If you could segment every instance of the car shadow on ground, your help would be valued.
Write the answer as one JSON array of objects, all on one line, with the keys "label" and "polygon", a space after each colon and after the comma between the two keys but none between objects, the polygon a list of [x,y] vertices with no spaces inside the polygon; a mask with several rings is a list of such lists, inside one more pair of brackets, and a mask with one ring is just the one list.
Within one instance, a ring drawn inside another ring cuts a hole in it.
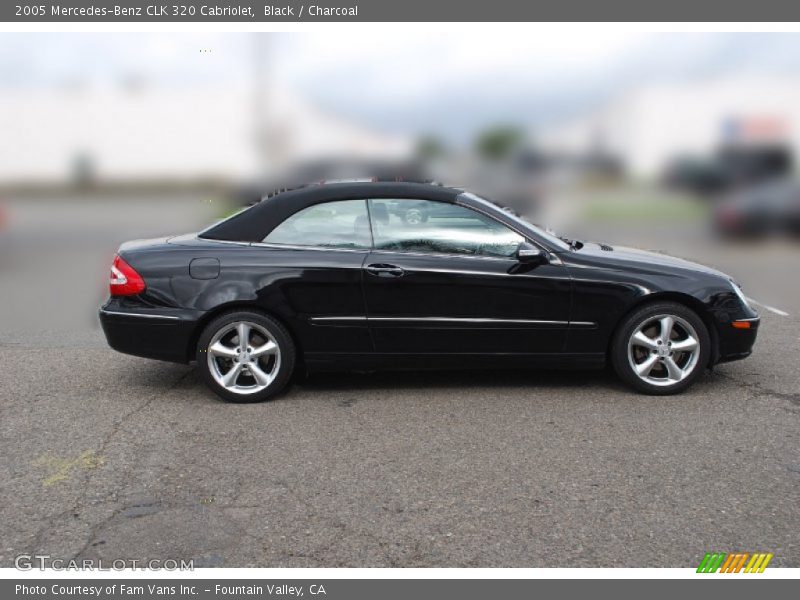
[{"label": "car shadow on ground", "polygon": [[[300,371],[295,374],[287,390],[278,397],[283,398],[299,393],[324,394],[328,392],[364,391],[423,390],[446,390],[482,388],[506,389],[524,387],[542,390],[563,392],[591,390],[601,394],[610,394],[612,398],[622,394],[640,395],[621,381],[610,367],[602,369],[581,370],[575,369],[529,369],[519,368],[476,370],[453,369],[431,370],[322,371],[307,373]],[[146,377],[148,388],[163,388],[163,392],[176,388],[197,390],[210,399],[219,399],[204,383],[195,367],[163,363],[164,369],[155,369],[151,377]],[[729,379],[717,371],[710,371],[695,384],[695,389],[702,393],[706,388],[724,385]],[[141,384],[141,371],[136,371]]]},{"label": "car shadow on ground", "polygon": [[[469,370],[459,369],[348,371],[337,371],[297,372],[284,395],[300,392],[317,393],[351,391],[381,391],[427,389],[443,390],[479,388],[506,388],[525,387],[564,391],[593,389],[613,393],[636,393],[623,385],[611,368],[586,370],[509,368],[507,369]],[[195,366],[163,364],[164,369],[154,369],[152,376],[147,377],[147,387],[181,388],[207,391],[210,398],[216,398],[212,391],[206,387]]]},{"label": "car shadow on ground", "polygon": [[494,388],[536,386],[551,388],[574,388],[599,387],[618,391],[624,388],[610,370],[547,370],[525,369],[458,370],[450,370],[342,372],[318,372],[303,375],[295,379],[295,386],[307,391],[342,390],[414,389],[421,388],[446,389],[482,387]]}]

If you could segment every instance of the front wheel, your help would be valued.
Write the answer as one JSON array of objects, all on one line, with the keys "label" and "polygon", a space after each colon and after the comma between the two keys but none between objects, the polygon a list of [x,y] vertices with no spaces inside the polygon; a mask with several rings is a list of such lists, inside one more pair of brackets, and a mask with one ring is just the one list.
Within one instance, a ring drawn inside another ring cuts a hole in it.
[{"label": "front wheel", "polygon": [[279,322],[261,313],[250,311],[233,311],[217,317],[204,329],[199,339],[196,355],[197,367],[208,386],[223,399],[231,402],[244,403],[260,402],[272,398],[285,388],[291,377],[295,361],[295,347],[290,335]]},{"label": "front wheel", "polygon": [[653,395],[665,395],[679,393],[693,384],[702,374],[709,362],[710,350],[710,336],[701,318],[693,311],[684,305],[673,302],[661,302],[648,305],[634,312],[623,321],[615,335],[611,353],[612,362],[617,373],[624,381],[639,391]]}]

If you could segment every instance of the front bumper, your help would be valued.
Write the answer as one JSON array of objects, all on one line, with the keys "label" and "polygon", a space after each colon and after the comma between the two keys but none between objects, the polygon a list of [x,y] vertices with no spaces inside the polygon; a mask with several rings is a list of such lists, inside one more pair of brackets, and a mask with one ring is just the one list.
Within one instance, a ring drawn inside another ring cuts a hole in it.
[{"label": "front bumper", "polygon": [[[750,355],[756,340],[761,319],[756,316],[731,321],[721,324],[717,329],[719,336],[719,354],[717,362],[721,363],[744,359]],[[744,323],[748,326],[743,327]]]},{"label": "front bumper", "polygon": [[198,314],[193,311],[164,308],[130,308],[112,298],[99,311],[100,322],[107,341],[110,347],[120,352],[142,357],[173,362],[186,363],[193,359],[191,344],[197,325]]}]

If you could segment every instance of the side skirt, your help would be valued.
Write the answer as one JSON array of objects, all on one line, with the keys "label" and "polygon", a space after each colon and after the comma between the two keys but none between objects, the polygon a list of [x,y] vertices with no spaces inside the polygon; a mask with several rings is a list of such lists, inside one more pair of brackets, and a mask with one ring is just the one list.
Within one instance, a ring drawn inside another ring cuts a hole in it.
[{"label": "side skirt", "polygon": [[452,369],[509,369],[534,368],[563,369],[602,369],[606,363],[606,358],[604,353],[582,354],[438,354],[376,354],[372,353],[356,354],[328,354],[306,353],[303,360],[309,371],[364,370],[429,370]]}]

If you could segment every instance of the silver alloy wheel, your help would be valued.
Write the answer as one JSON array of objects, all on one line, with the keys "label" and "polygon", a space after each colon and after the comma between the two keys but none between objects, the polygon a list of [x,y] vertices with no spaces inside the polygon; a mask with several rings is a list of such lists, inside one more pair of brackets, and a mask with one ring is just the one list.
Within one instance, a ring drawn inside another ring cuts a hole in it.
[{"label": "silver alloy wheel", "polygon": [[224,326],[212,338],[207,349],[207,357],[209,369],[216,382],[230,392],[245,395],[260,392],[269,386],[274,380],[280,370],[281,356],[280,349],[275,339],[263,326],[247,321],[238,321]]},{"label": "silver alloy wheel", "polygon": [[659,386],[670,386],[682,381],[692,373],[697,366],[700,354],[700,344],[698,335],[691,323],[676,315],[662,314],[649,317],[634,330],[628,341],[628,359],[631,367],[638,377],[649,384]]}]

